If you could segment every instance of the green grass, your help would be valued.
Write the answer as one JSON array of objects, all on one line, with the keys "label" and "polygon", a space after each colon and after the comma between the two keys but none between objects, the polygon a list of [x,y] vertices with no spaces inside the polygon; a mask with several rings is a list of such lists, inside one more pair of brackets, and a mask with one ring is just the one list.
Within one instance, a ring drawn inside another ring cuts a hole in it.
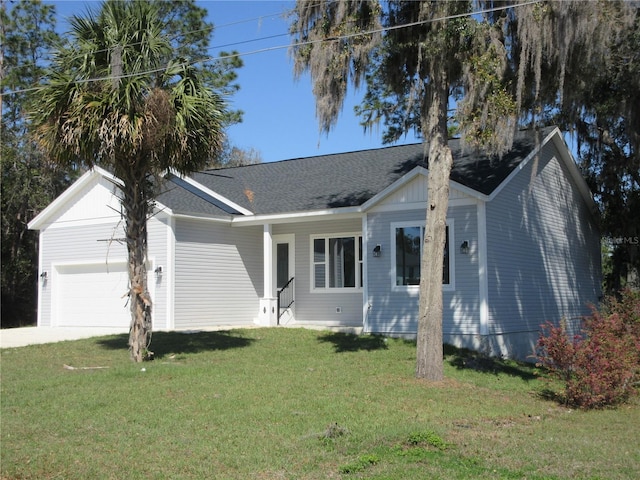
[{"label": "green grass", "polygon": [[[431,478],[452,479],[613,479],[640,478],[640,453],[638,445],[640,407],[637,403],[612,410],[586,412],[568,410],[542,398],[544,385],[530,366],[471,358],[466,353],[447,348],[444,382],[434,384],[414,379],[415,345],[407,341],[295,329],[253,329],[192,334],[154,333],[152,348],[157,359],[141,365],[129,362],[125,335],[1,350],[1,479],[323,479],[330,478],[413,479]],[[64,366],[109,368],[68,370]]]}]

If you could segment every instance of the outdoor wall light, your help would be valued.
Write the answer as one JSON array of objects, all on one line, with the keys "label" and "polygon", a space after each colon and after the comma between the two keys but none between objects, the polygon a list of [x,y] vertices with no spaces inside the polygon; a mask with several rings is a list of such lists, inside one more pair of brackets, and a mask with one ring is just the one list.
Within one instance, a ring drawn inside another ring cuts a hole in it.
[{"label": "outdoor wall light", "polygon": [[46,271],[43,271],[40,275],[41,280],[46,281],[48,277],[48,275]]},{"label": "outdoor wall light", "polygon": [[158,266],[154,271],[155,274],[158,279],[162,277],[162,271],[163,273],[162,266]]},{"label": "outdoor wall light", "polygon": [[381,245],[379,244],[375,246],[373,250],[373,256],[376,257],[380,257],[381,255]]},{"label": "outdoor wall light", "polygon": [[463,241],[460,247],[460,250],[461,254],[469,254],[470,247],[469,245],[469,241],[465,240],[466,241]]}]

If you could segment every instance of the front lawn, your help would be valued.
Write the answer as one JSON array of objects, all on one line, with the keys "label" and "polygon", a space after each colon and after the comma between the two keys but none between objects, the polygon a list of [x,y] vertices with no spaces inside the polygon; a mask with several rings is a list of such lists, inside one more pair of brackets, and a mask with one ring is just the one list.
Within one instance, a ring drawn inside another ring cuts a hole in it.
[{"label": "front lawn", "polygon": [[1,479],[242,479],[411,478],[471,479],[480,478],[511,479],[640,478],[640,450],[638,446],[640,407],[637,403],[613,410],[571,411],[543,398],[545,384],[537,378],[532,367],[512,363],[465,361],[461,352],[448,348],[444,382],[434,385],[414,378],[415,344],[401,340],[294,329],[272,328],[189,334],[155,332],[151,349],[157,354],[155,361],[137,365],[129,362],[125,335],[1,350]]}]

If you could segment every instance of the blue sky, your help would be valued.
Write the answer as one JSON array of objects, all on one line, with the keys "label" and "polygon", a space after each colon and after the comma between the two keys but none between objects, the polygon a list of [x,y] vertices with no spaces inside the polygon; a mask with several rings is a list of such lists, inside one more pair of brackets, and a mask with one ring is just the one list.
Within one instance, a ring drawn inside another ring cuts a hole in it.
[{"label": "blue sky", "polygon": [[[244,67],[238,70],[239,92],[230,99],[232,107],[244,111],[244,118],[241,124],[231,127],[228,133],[233,145],[246,149],[253,148],[261,153],[263,161],[267,162],[285,159],[382,147],[382,131],[364,132],[352,108],[359,103],[364,91],[350,93],[336,127],[328,136],[319,133],[311,81],[308,75],[294,81],[292,61],[287,46],[291,41],[288,35],[288,21],[283,14],[294,6],[294,2],[279,0],[247,1],[239,0],[234,1],[204,0],[197,3],[209,11],[209,19],[216,26],[211,44],[211,56],[217,56],[220,51],[236,50],[242,54]],[[84,13],[86,5],[96,5],[100,2],[61,0],[49,0],[56,5],[59,27],[65,29],[65,19],[71,15]],[[416,141],[414,137],[409,137],[400,143],[412,143]],[[230,45],[238,42],[247,42],[237,45]]]}]

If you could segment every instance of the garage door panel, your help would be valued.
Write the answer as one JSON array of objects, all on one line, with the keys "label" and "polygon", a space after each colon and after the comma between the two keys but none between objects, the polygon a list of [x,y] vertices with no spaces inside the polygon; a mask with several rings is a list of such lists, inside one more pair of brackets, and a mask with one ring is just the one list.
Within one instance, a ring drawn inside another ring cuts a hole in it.
[{"label": "garage door panel", "polygon": [[128,277],[126,270],[126,264],[108,264],[99,264],[64,266],[58,267],[56,282],[58,287],[55,294],[57,318],[56,325],[61,326],[89,326],[112,327],[128,327],[130,322],[130,313],[127,301]]}]

